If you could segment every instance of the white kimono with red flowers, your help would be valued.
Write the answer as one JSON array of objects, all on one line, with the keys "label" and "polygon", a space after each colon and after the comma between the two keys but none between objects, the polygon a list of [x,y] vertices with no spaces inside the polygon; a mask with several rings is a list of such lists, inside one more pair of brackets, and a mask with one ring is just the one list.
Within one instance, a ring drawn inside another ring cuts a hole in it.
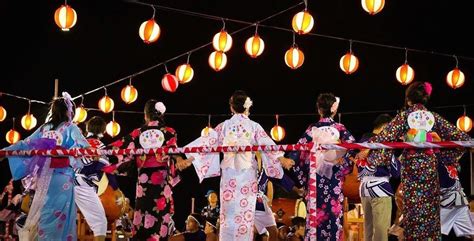
[{"label": "white kimono with red flowers", "polygon": [[[220,200],[221,204],[220,217],[220,227],[219,240],[232,241],[252,241],[253,237],[255,208],[258,189],[257,180],[257,161],[253,152],[243,152],[239,153],[230,152],[224,153],[224,157],[221,164],[219,158],[219,153],[190,153],[186,155],[189,157],[194,157],[193,165],[201,182],[205,178],[221,175],[220,190]],[[218,125],[215,130],[210,132],[208,136],[202,136],[187,146],[208,146],[212,147],[220,145],[227,146],[270,145],[275,144],[259,124],[249,119],[246,115],[240,114],[236,114],[231,118]],[[283,170],[277,157],[283,156],[283,152],[262,152],[262,162],[267,175],[274,178],[282,178],[283,174]],[[222,168],[222,174],[219,172]]]}]

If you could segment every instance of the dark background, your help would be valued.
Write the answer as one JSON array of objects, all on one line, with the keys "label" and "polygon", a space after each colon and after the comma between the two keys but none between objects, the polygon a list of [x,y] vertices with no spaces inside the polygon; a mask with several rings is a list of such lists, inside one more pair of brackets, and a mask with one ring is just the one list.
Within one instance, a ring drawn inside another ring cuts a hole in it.
[{"label": "dark background", "polygon": [[[35,1],[1,1],[0,6],[0,27],[2,31],[0,91],[46,101],[52,98],[54,78],[60,79],[60,91],[66,91],[75,96],[171,58],[210,41],[213,35],[221,29],[222,22],[157,10],[156,19],[162,30],[161,39],[150,45],[144,44],[137,34],[140,24],[152,16],[152,8],[117,0],[95,0],[67,1],[78,13],[77,25],[68,32],[62,32],[54,23],[53,14],[63,1]],[[225,69],[216,73],[207,64],[208,55],[213,51],[211,46],[192,53],[190,62],[196,74],[190,83],[179,87],[175,94],[164,92],[161,87],[161,79],[166,70],[161,67],[135,77],[132,84],[139,90],[138,101],[128,106],[120,100],[120,91],[127,81],[108,88],[108,93],[115,101],[116,109],[141,111],[147,99],[153,98],[163,101],[170,112],[199,113],[228,113],[228,98],[235,89],[246,90],[254,101],[253,114],[299,113],[315,113],[315,98],[322,92],[332,92],[341,97],[340,112],[354,112],[378,110],[396,110],[402,106],[404,89],[395,79],[395,70],[404,62],[404,51],[354,43],[353,49],[360,61],[359,71],[349,77],[339,69],[339,59],[348,49],[348,42],[312,36],[297,36],[297,43],[305,54],[305,63],[297,70],[291,70],[284,64],[283,55],[292,44],[292,33],[259,27],[260,36],[265,40],[265,52],[255,60],[247,56],[243,47],[245,40],[255,32],[252,28],[233,36],[234,44],[228,54],[228,63]],[[315,18],[315,26],[312,32],[346,38],[465,56],[474,56],[471,33],[472,18],[468,1],[388,0],[383,11],[372,17],[362,9],[360,2],[343,0],[321,1],[309,0],[309,9]],[[416,70],[415,80],[432,82],[434,88],[430,107],[464,104],[472,104],[473,88],[472,80],[474,61],[461,58],[459,64],[466,77],[466,84],[458,90],[451,90],[445,83],[445,76],[455,65],[454,58],[423,53],[408,52],[408,62]],[[290,0],[184,1],[160,0],[151,3],[253,22],[298,3]],[[218,179],[209,179],[199,186],[193,168],[185,172],[183,182],[175,189],[177,226],[182,227],[185,213],[189,212],[191,195],[198,198],[196,205],[200,208],[205,202],[204,195],[209,187],[218,188]],[[207,117],[167,116],[167,123],[178,131],[179,145],[184,145],[199,136],[201,130],[207,123]],[[315,116],[286,116],[280,118],[280,124],[286,128],[287,136],[281,143],[295,143],[307,126],[319,118]],[[375,113],[342,115],[342,121],[357,138],[370,129]],[[8,111],[8,118],[17,117],[17,128],[24,137],[31,133],[22,130],[18,121],[27,110],[28,102],[3,96],[0,102]],[[143,123],[141,115],[116,113],[116,119],[122,126],[122,136]],[[265,23],[290,29],[291,17],[304,7],[300,6]],[[464,110],[459,108],[434,109],[454,123]],[[470,195],[469,160],[466,155],[463,159],[463,171],[461,176],[466,192]],[[104,91],[99,91],[84,98],[84,105],[95,108]],[[4,135],[12,125],[11,119],[0,123],[0,146],[6,146]],[[41,123],[45,119],[46,107],[33,103],[32,111]],[[274,125],[274,118],[255,116],[255,120],[268,130]],[[167,64],[170,72],[186,61],[186,56]],[[244,25],[227,22],[226,27],[230,33]],[[89,111],[89,117],[98,114],[109,120],[112,116]],[[214,117],[211,122],[214,126],[226,118]],[[468,106],[467,111],[472,117],[473,109]],[[113,141],[108,137],[105,142]]]}]

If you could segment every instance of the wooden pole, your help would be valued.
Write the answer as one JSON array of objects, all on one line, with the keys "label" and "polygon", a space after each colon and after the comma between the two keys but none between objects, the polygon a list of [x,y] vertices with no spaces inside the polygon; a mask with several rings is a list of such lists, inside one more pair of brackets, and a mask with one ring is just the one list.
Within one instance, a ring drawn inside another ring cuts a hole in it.
[{"label": "wooden pole", "polygon": [[55,79],[54,86],[54,97],[55,99],[58,98],[58,90],[59,80],[57,79]]},{"label": "wooden pole", "polygon": [[195,205],[195,198],[192,198],[191,201],[191,213],[194,213]]}]

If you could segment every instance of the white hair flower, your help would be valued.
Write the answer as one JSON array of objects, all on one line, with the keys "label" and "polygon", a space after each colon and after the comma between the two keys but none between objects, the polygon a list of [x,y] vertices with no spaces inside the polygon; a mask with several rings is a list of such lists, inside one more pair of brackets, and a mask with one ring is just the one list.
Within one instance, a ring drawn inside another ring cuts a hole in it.
[{"label": "white hair flower", "polygon": [[248,97],[247,97],[245,102],[243,106],[244,108],[248,110],[253,104],[253,101]]},{"label": "white hair flower", "polygon": [[155,109],[162,114],[164,114],[166,111],[166,106],[161,102],[157,102],[155,105]]}]

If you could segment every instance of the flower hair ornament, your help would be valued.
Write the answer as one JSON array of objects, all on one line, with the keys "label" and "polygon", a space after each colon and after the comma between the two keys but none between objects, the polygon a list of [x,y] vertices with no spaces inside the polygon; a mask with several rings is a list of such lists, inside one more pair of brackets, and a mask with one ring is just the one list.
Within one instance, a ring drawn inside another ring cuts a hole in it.
[{"label": "flower hair ornament", "polygon": [[155,108],[159,113],[164,114],[166,111],[166,107],[162,102],[158,102],[155,104]]},{"label": "flower hair ornament", "polygon": [[340,101],[340,98],[339,97],[335,97],[336,99],[336,100],[331,107],[331,113],[336,113],[338,109]]},{"label": "flower hair ornament", "polygon": [[253,101],[248,97],[247,97],[243,105],[244,108],[248,111],[251,106],[253,105]]},{"label": "flower hair ornament", "polygon": [[67,109],[69,121],[71,121],[73,117],[74,113],[74,106],[71,95],[67,92],[62,92],[62,98],[63,98],[65,103],[67,107]]},{"label": "flower hair ornament", "polygon": [[423,86],[425,91],[428,95],[429,96],[431,96],[432,90],[433,90],[432,85],[428,82],[424,82]]}]

